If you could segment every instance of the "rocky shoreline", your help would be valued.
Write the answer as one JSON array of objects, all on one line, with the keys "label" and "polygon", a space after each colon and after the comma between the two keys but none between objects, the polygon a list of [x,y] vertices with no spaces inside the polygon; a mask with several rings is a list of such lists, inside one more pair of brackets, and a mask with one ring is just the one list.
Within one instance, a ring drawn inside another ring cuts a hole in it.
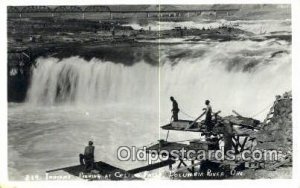
[{"label": "rocky shoreline", "polygon": [[279,152],[278,159],[275,161],[265,161],[263,168],[261,168],[254,170],[249,169],[245,171],[245,178],[258,179],[267,178],[265,179],[276,178],[292,178],[293,156],[293,136],[292,113],[292,92],[290,91],[281,95],[277,95],[273,105],[263,123],[262,129],[252,136],[256,139],[257,144],[254,149],[263,150],[273,150]]}]

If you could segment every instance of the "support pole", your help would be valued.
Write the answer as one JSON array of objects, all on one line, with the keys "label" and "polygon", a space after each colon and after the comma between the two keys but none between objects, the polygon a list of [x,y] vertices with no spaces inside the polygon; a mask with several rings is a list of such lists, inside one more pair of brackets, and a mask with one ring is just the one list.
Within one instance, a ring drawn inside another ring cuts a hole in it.
[{"label": "support pole", "polygon": [[166,143],[169,135],[169,130],[168,130],[166,138]]},{"label": "support pole", "polygon": [[244,150],[245,145],[248,140],[248,137],[245,137],[243,143],[242,142],[240,152],[243,152]]},{"label": "support pole", "polygon": [[[169,166],[169,170],[172,171],[172,163],[170,163]],[[172,157],[172,156],[170,154],[169,159],[170,161]]]},{"label": "support pole", "polygon": [[192,168],[191,168],[193,179],[194,177],[195,168],[194,165],[194,160],[191,160],[191,164]]}]

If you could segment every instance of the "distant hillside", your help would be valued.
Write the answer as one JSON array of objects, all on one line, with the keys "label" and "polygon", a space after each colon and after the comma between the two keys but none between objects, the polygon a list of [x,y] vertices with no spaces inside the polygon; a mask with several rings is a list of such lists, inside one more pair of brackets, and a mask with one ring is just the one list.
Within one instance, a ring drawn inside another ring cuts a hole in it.
[{"label": "distant hillside", "polygon": [[[102,5],[107,6],[113,11],[135,11],[139,10],[148,11],[171,10],[169,11],[178,10],[195,10],[199,9],[210,10],[233,9],[240,9],[236,12],[231,16],[223,19],[240,20],[245,20],[249,19],[254,20],[279,19],[291,19],[291,8],[290,4],[232,4],[222,4],[200,5],[161,5],[154,4],[150,5]],[[76,8],[84,10],[88,6],[76,6],[75,4]],[[49,6],[53,10],[58,6]],[[19,6],[18,9],[21,9],[25,6]]]},{"label": "distant hillside", "polygon": [[217,10],[222,9],[241,9],[233,15],[230,19],[240,19],[244,20],[251,19],[251,20],[256,19],[262,20],[267,19],[291,19],[291,6],[288,4],[231,4],[213,4],[211,5],[155,5],[128,5],[114,6],[110,6],[111,10],[178,10],[182,9],[187,10],[206,9],[204,10],[215,9]]}]

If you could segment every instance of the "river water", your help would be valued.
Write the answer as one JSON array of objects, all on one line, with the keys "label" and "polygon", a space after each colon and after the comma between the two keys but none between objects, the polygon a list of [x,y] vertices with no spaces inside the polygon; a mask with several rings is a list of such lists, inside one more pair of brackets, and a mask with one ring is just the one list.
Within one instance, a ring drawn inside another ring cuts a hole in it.
[{"label": "river water", "polygon": [[[66,58],[61,60],[54,58],[38,58],[37,67],[33,71],[32,79],[25,103],[8,103],[8,155],[9,179],[14,180],[22,180],[28,175],[38,175],[43,179],[46,170],[78,164],[78,154],[82,152],[88,141],[93,140],[96,148],[95,155],[97,160],[101,160],[126,170],[147,164],[147,162],[128,161],[124,162],[117,160],[117,147],[122,146],[144,146],[166,136],[165,132],[160,130],[159,126],[170,122],[171,109],[170,96],[174,96],[178,103],[182,113],[178,114],[180,119],[192,119],[201,113],[206,99],[210,100],[214,111],[222,110],[222,116],[229,115],[233,109],[245,116],[252,117],[263,120],[276,95],[291,90],[291,42],[283,39],[272,38],[258,41],[246,40],[221,42],[205,40],[194,43],[186,43],[167,45],[159,45],[160,58],[155,66],[144,61],[135,62],[130,66],[113,62],[100,60],[95,58],[87,61],[77,56]],[[270,36],[278,34],[291,35],[290,20],[253,21],[237,21],[233,23],[241,28],[259,35]],[[165,22],[150,26],[155,29],[158,24],[163,28],[176,26],[196,27],[203,28],[203,23],[179,22]],[[170,140],[178,140],[198,138],[199,134],[191,133],[185,134],[171,133]],[[209,24],[213,26],[225,22],[221,20]],[[176,42],[180,39],[169,39],[169,43]],[[133,27],[140,28],[135,23]]]}]

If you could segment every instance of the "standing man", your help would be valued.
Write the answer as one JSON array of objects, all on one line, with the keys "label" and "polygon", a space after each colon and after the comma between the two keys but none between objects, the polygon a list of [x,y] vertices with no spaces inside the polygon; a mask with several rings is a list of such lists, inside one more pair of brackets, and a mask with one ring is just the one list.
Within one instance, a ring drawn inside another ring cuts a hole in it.
[{"label": "standing man", "polygon": [[207,131],[210,132],[211,132],[213,127],[212,122],[212,109],[210,105],[210,101],[208,100],[205,101],[206,108],[205,111],[206,109],[205,116],[206,114],[205,120],[205,124],[207,128]]},{"label": "standing man", "polygon": [[179,110],[177,101],[175,100],[173,96],[171,96],[170,99],[172,102],[172,108],[171,112],[173,113],[172,117],[173,121],[178,121],[178,112],[181,110]]}]

